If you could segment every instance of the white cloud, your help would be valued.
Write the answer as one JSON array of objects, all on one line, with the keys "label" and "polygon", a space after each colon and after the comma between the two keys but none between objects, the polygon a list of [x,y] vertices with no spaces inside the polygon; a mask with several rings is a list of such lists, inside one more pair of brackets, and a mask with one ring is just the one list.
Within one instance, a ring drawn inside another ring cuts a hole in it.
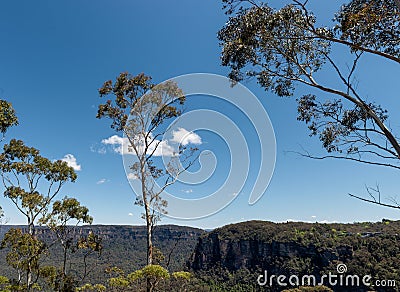
[{"label": "white cloud", "polygon": [[68,166],[72,167],[75,171],[80,171],[81,169],[81,165],[78,164],[76,158],[71,154],[66,154],[63,159],[60,160],[67,162]]},{"label": "white cloud", "polygon": [[310,217],[314,219],[318,216],[313,215],[313,216]]},{"label": "white cloud", "polygon": [[[152,142],[153,136],[151,132],[148,138],[151,143],[147,151],[147,155],[153,153],[153,156],[172,156],[176,155],[177,151],[173,146],[171,146],[167,140],[158,140],[156,139]],[[117,135],[114,135],[110,137],[102,140],[102,144],[106,145],[110,145],[113,147],[114,151],[122,155],[130,154],[135,155],[134,150],[129,147],[130,143],[127,137],[121,137]],[[172,138],[170,141],[184,145],[193,144],[198,145],[202,144],[202,140],[200,136],[193,132],[190,132],[183,128],[178,128],[178,130],[172,132]],[[136,144],[138,148],[139,153],[142,153],[144,150],[144,142],[143,138],[134,139]],[[94,149],[98,153],[104,154],[105,150],[104,148]]]},{"label": "white cloud", "polygon": [[[169,142],[164,140],[162,141],[161,141],[156,150],[154,153],[154,156],[175,156],[177,152],[174,148],[167,143]],[[154,149],[155,144],[152,144],[153,147],[149,147],[152,149],[149,149],[149,153],[151,153]],[[156,144],[158,142],[157,140]]]},{"label": "white cloud", "polygon": [[[114,151],[120,154],[124,155],[128,154],[135,155],[135,152],[129,146],[129,142],[128,138],[124,138],[117,135],[112,136],[102,140],[102,143],[106,145],[111,145],[114,147]],[[175,156],[177,151],[172,146],[167,143],[169,142],[165,140],[159,141],[161,140],[154,140],[149,147],[147,151],[147,155],[153,153],[153,156]],[[138,139],[135,141],[138,148],[139,153],[144,150],[144,144],[143,139]],[[149,140],[153,139],[153,135],[149,135]],[[156,145],[158,147],[155,149]]]},{"label": "white cloud", "polygon": [[106,139],[103,139],[102,142],[103,144],[107,144],[116,145],[121,144],[125,141],[123,140],[128,138],[123,138],[117,135],[114,135]]},{"label": "white cloud", "polygon": [[108,181],[104,178],[98,181],[97,182],[96,184],[102,184]]},{"label": "white cloud", "polygon": [[193,144],[198,145],[202,144],[202,141],[200,136],[193,132],[190,132],[183,128],[178,128],[178,130],[172,132],[173,137],[170,141],[175,142],[183,145],[184,146],[188,145],[189,144]]},{"label": "white cloud", "polygon": [[106,154],[106,148],[104,146],[98,147],[97,145],[93,145],[90,147],[90,151],[94,153],[102,154]]},{"label": "white cloud", "polygon": [[128,180],[134,180],[138,179],[137,175],[133,173],[129,173],[127,176]]},{"label": "white cloud", "polygon": [[128,216],[133,216],[133,213],[128,213]]}]

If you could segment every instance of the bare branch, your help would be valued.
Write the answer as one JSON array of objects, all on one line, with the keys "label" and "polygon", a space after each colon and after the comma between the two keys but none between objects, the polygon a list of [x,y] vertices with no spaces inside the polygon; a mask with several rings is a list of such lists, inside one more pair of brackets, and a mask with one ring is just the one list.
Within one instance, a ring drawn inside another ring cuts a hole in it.
[{"label": "bare branch", "polygon": [[396,205],[387,204],[379,202],[374,200],[366,199],[362,197],[357,196],[349,193],[348,195],[357,199],[367,202],[391,208],[400,209],[400,206]]},{"label": "bare branch", "polygon": [[367,164],[381,166],[389,167],[397,169],[400,169],[400,166],[394,165],[389,163],[385,163],[369,161],[356,158],[352,157],[342,156],[331,155],[321,156],[313,156],[308,153],[303,153],[295,151],[287,151],[285,152],[291,153],[295,153],[304,157],[305,157],[318,160],[330,159],[331,158],[348,160],[355,161]]}]

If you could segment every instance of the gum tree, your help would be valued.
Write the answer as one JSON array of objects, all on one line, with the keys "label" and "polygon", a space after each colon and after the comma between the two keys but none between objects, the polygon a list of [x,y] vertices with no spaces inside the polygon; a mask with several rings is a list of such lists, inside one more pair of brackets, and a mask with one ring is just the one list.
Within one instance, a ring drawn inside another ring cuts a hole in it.
[{"label": "gum tree", "polygon": [[45,215],[51,205],[52,201],[59,193],[63,185],[67,182],[74,182],[77,176],[73,168],[68,166],[66,162],[60,160],[52,161],[40,155],[39,150],[27,146],[20,140],[12,139],[9,143],[4,146],[4,150],[0,157],[0,168],[2,172],[2,181],[5,188],[4,196],[12,201],[12,202],[19,211],[26,218],[28,227],[28,234],[34,235],[36,222]]},{"label": "gum tree", "polygon": [[[71,166],[70,168],[66,162],[60,160],[52,161],[40,155],[39,150],[27,146],[20,140],[12,139],[8,144],[4,145],[4,150],[0,157],[0,166],[2,182],[5,188],[4,195],[6,198],[10,199],[17,209],[26,219],[28,228],[28,232],[24,234],[14,229],[10,230],[3,240],[2,246],[10,248],[13,255],[23,254],[25,259],[23,263],[18,266],[19,276],[23,270],[26,277],[26,288],[30,292],[37,279],[34,275],[38,276],[38,260],[41,254],[46,250],[44,245],[35,235],[35,227],[38,222],[48,214],[51,204],[63,185],[69,181],[73,182],[76,178],[76,174]],[[18,280],[20,285],[22,280],[20,276]]]},{"label": "gum tree", "polygon": [[111,128],[125,136],[127,143],[127,150],[137,158],[130,168],[131,173],[140,183],[141,193],[136,194],[136,204],[143,207],[142,218],[146,221],[147,233],[147,264],[152,265],[154,256],[152,235],[154,228],[161,215],[167,213],[167,201],[162,198],[162,192],[176,181],[180,173],[188,168],[194,162],[190,158],[196,149],[192,148],[187,149],[181,145],[174,153],[169,153],[169,162],[160,167],[154,159],[156,151],[161,151],[162,155],[167,155],[164,151],[162,138],[164,133],[160,126],[168,120],[178,117],[181,113],[179,106],[183,104],[185,100],[184,94],[177,84],[169,81],[157,85],[151,84],[151,77],[141,74],[134,76],[127,73],[121,73],[114,82],[107,80],[99,90],[100,97],[113,96],[106,103],[99,105],[97,118],[107,118],[111,120]]},{"label": "gum tree", "polygon": [[[79,224],[92,224],[93,218],[89,215],[89,211],[87,207],[81,205],[77,199],[65,197],[61,200],[58,200],[53,203],[51,212],[50,212],[40,219],[39,223],[46,226],[56,235],[57,241],[62,246],[62,264],[60,272],[55,271],[54,275],[59,274],[59,278],[53,277],[58,281],[53,281],[53,288],[60,289],[69,284],[73,279],[67,268],[67,264],[68,254],[75,252],[79,249],[87,248],[82,246],[83,242],[83,238],[78,239],[75,233],[77,229],[73,228]],[[86,263],[84,260],[84,276],[86,273]]]},{"label": "gum tree", "polygon": [[[382,62],[390,62],[398,66],[400,62],[400,12],[399,1],[389,0],[353,0],[342,6],[334,18],[335,24],[331,27],[318,26],[316,17],[308,7],[308,1],[293,0],[280,9],[274,9],[266,3],[252,0],[223,0],[225,11],[231,17],[218,34],[222,49],[221,59],[223,65],[231,69],[229,76],[234,82],[249,78],[255,78],[260,86],[280,96],[292,96],[296,87],[308,88],[312,93],[298,97],[298,120],[305,122],[310,130],[310,136],[317,136],[328,154],[317,157],[306,152],[301,154],[314,159],[334,158],[355,161],[362,163],[400,169],[400,141],[397,134],[389,127],[390,123],[388,111],[379,104],[379,97],[372,98],[364,93],[359,87],[355,77],[360,63],[368,56],[380,58]],[[391,204],[381,203],[379,189],[368,188],[371,199],[350,195],[365,201],[394,208],[400,208],[400,204],[393,199]],[[350,59],[348,67],[342,66],[335,52],[342,47],[348,50]],[[320,71],[331,72],[332,76],[328,82],[321,77]],[[327,99],[322,100],[321,94]]]}]

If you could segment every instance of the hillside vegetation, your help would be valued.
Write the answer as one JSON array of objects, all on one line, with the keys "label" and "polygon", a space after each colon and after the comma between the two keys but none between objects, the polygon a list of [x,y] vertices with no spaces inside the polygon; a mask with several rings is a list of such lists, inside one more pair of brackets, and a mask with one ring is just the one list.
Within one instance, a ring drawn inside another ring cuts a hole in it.
[{"label": "hillside vegetation", "polygon": [[[346,264],[348,275],[371,275],[372,279],[389,280],[395,280],[400,284],[400,221],[383,220],[377,223],[331,224],[291,222],[285,223],[276,223],[260,221],[252,221],[228,225],[201,236],[190,261],[190,266],[200,278],[219,287],[224,291],[236,291],[242,289],[249,291],[260,288],[257,284],[257,277],[266,271],[270,274],[287,276],[294,275],[313,275],[320,281],[321,276],[330,273],[337,273],[337,265]],[[398,291],[387,287],[382,288],[374,287],[375,291]],[[350,291],[348,287],[332,287],[336,291]],[[351,291],[365,291],[366,287],[362,287],[358,290],[353,286]],[[270,291],[282,291],[278,288],[269,287]]]},{"label": "hillside vegetation", "polygon": [[[257,282],[257,278],[266,271],[271,275],[315,275],[318,281],[323,274],[336,273],[338,264],[346,264],[348,274],[371,275],[373,279],[392,279],[400,283],[400,221],[383,220],[377,223],[331,224],[292,222],[276,223],[262,221],[252,221],[229,225],[207,232],[196,228],[168,225],[158,226],[154,235],[156,246],[160,253],[159,264],[165,267],[171,274],[176,271],[186,270],[193,274],[185,283],[184,287],[175,280],[163,279],[158,285],[157,291],[228,291],[282,291],[282,287],[270,286],[261,287]],[[90,231],[100,235],[103,246],[103,250],[100,257],[91,254],[87,261],[91,271],[82,283],[103,284],[113,291],[138,291],[138,286],[128,285],[121,289],[109,286],[112,275],[120,275],[113,280],[129,281],[129,274],[145,267],[146,241],[145,226],[105,226],[95,225],[75,227],[76,236],[86,236]],[[71,254],[70,262],[74,273],[79,276],[83,270],[82,255],[78,252]],[[295,287],[287,287],[299,289],[294,291],[349,291],[349,287],[319,287],[315,288]],[[5,264],[6,248],[0,252],[1,274],[11,278],[16,273]],[[375,287],[352,287],[350,291],[398,291],[398,287]],[[38,228],[37,235],[50,245],[53,239],[51,234],[46,228]],[[44,263],[58,264],[59,259],[57,255],[60,251],[54,249],[43,259]],[[11,226],[2,226],[0,236],[2,236]],[[116,266],[120,269],[110,269]]]}]

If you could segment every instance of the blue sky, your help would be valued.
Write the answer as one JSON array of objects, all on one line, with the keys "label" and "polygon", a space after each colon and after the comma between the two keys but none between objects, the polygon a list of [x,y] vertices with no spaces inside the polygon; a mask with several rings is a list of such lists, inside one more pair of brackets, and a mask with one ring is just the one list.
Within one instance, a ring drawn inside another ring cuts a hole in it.
[{"label": "blue sky", "polygon": [[[104,81],[115,78],[120,72],[128,71],[134,74],[142,72],[152,76],[156,83],[179,75],[199,72],[227,75],[228,70],[220,65],[217,32],[227,20],[218,1],[45,1],[15,1],[0,2],[0,34],[2,42],[0,58],[0,97],[11,101],[18,115],[21,124],[8,132],[7,138],[16,137],[41,150],[43,155],[52,159],[60,159],[71,153],[81,168],[76,182],[63,187],[62,195],[74,196],[89,208],[96,224],[142,224],[140,217],[141,209],[133,204],[134,196],[127,180],[120,155],[101,141],[116,134],[110,129],[108,121],[95,118],[100,99],[97,90]],[[275,131],[277,150],[275,171],[266,193],[255,205],[249,206],[248,199],[256,169],[251,165],[249,182],[235,200],[226,208],[214,215],[198,220],[179,220],[164,218],[161,222],[211,228],[234,222],[256,219],[280,222],[288,220],[331,222],[377,221],[383,218],[399,219],[399,211],[372,205],[350,198],[347,193],[365,195],[364,186],[378,183],[384,196],[396,196],[398,189],[398,173],[394,170],[334,160],[318,161],[310,160],[286,151],[300,151],[302,146],[316,154],[322,153],[317,139],[309,138],[306,126],[296,120],[296,98],[279,98],[261,89],[251,81],[245,84],[259,99],[268,113]],[[399,70],[393,65],[368,56],[362,63],[357,75],[360,90],[372,99],[377,96],[391,115],[391,127],[399,133],[399,120],[396,116],[400,106],[397,96],[400,88],[398,82]],[[218,159],[219,167],[214,177],[196,188],[176,186],[173,190],[181,196],[189,192],[200,194],[215,188],[223,180],[230,162],[224,142],[213,133],[198,131],[202,143],[199,148],[212,150]],[[329,25],[334,11],[339,7],[335,1],[310,1],[311,6],[320,17],[320,21]],[[233,112],[224,105],[207,98],[193,98],[186,103],[188,109],[210,108],[220,112]],[[25,223],[23,219],[4,198],[0,200],[10,224]],[[256,160],[260,152],[253,133],[249,130],[250,155]],[[246,129],[246,118],[234,113],[235,123]],[[329,72],[319,76],[323,81],[335,85],[335,80]],[[346,65],[345,51],[336,56]]]}]

